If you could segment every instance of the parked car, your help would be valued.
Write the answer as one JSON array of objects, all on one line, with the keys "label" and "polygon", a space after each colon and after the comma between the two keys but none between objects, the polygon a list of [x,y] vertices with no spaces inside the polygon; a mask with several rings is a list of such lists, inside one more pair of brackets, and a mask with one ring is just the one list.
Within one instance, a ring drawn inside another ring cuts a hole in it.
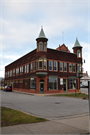
[{"label": "parked car", "polygon": [[80,88],[85,88],[85,86],[81,84],[80,83]]},{"label": "parked car", "polygon": [[0,89],[3,90],[4,89],[4,85],[0,85]]},{"label": "parked car", "polygon": [[12,91],[12,86],[5,86],[4,89],[4,91]]}]

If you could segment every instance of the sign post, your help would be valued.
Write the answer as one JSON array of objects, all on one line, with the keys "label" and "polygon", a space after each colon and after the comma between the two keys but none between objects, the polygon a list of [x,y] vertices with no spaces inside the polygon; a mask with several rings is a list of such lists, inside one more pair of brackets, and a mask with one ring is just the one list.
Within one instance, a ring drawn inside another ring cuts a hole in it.
[{"label": "sign post", "polygon": [[[88,81],[88,94],[89,106],[89,126],[90,124],[90,81]],[[90,127],[89,129],[89,135],[90,133]]]}]

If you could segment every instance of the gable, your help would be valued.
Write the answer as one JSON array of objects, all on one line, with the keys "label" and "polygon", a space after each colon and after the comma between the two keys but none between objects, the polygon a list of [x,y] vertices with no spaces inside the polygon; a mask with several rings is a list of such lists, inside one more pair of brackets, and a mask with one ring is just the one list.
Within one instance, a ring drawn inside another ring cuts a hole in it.
[{"label": "gable", "polygon": [[70,52],[68,48],[68,47],[65,46],[65,44],[61,45],[60,47],[60,44],[58,48],[56,48],[56,50],[60,50],[68,52]]}]

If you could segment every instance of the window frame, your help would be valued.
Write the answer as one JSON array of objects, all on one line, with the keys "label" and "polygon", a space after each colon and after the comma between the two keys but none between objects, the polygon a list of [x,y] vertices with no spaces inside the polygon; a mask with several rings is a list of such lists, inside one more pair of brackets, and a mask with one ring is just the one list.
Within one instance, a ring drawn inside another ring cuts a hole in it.
[{"label": "window frame", "polygon": [[[74,64],[73,65],[73,72],[75,72],[76,72],[76,64]],[[74,70],[74,65],[75,65],[75,71]]]},{"label": "window frame", "polygon": [[[53,65],[53,61],[49,60],[49,67],[49,71],[53,71]],[[50,61],[52,64],[52,65],[50,65]],[[51,70],[50,68],[51,66],[52,68]]]},{"label": "window frame", "polygon": [[[58,69],[58,62],[56,61],[54,61],[54,71],[57,71]],[[55,64],[56,62],[56,66]],[[55,70],[55,68],[56,68],[56,69]]]},{"label": "window frame", "polygon": [[[32,90],[36,90],[36,78],[35,77],[31,77],[30,80],[30,89]],[[34,79],[35,83],[35,88],[31,88],[31,79]]]},{"label": "window frame", "polygon": [[67,72],[67,63],[65,62],[63,63],[66,64],[66,71],[65,69],[65,64],[64,66],[64,72]]},{"label": "window frame", "polygon": [[[49,90],[58,90],[58,77],[49,77],[49,81],[48,84],[49,82],[48,87]],[[55,83],[54,81],[50,82],[50,79],[54,80],[52,79],[57,79],[57,82]],[[53,88],[50,89],[50,84]],[[56,85],[56,89],[55,89],[55,85]]]},{"label": "window frame", "polygon": [[[72,63],[69,63],[69,72],[72,72]],[[71,65],[71,66],[70,67],[70,65]]]},{"label": "window frame", "polygon": [[[63,62],[59,62],[59,68],[60,72],[63,72]],[[60,66],[60,63],[62,63],[62,67]],[[60,69],[62,68],[62,70]]]}]

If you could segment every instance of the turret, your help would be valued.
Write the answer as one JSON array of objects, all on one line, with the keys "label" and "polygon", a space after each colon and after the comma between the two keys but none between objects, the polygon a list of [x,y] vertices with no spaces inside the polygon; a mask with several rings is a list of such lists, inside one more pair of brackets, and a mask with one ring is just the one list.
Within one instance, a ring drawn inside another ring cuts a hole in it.
[{"label": "turret", "polygon": [[82,47],[79,42],[77,38],[76,39],[73,49],[72,47],[74,53],[78,54],[77,55],[77,71],[78,73],[82,73]]},{"label": "turret", "polygon": [[38,38],[36,39],[37,43],[37,52],[42,51],[47,51],[47,43],[48,39],[47,39],[43,30],[43,27],[41,27],[41,30]]}]

